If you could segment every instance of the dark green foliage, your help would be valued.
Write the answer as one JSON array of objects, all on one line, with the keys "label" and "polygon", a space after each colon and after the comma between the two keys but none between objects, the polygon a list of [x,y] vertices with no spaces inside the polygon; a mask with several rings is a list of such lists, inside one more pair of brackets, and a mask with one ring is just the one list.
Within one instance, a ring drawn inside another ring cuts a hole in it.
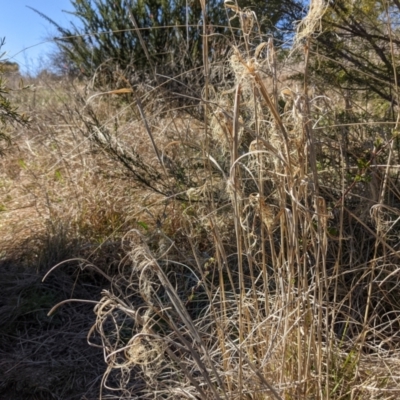
[{"label": "dark green foliage", "polygon": [[[27,118],[25,115],[17,113],[17,108],[11,103],[7,95],[9,94],[10,90],[7,86],[3,76],[4,72],[10,72],[18,70],[16,63],[6,62],[0,62],[0,140],[4,140],[9,141],[9,138],[5,131],[6,126],[10,123],[16,122],[23,124],[27,122]],[[5,38],[0,39],[0,48],[5,44]],[[0,60],[4,55],[5,54],[0,54]],[[1,154],[1,148],[0,151]]]},{"label": "dark green foliage", "polygon": [[[366,0],[351,2],[341,0],[329,3],[329,7],[323,19],[323,33],[316,38],[314,49],[320,56],[315,64],[316,70],[323,78],[325,82],[332,82],[335,86],[345,89],[366,90],[393,104],[398,101],[395,94],[395,81],[399,79],[399,70],[394,71],[394,66],[391,52],[391,39],[393,46],[396,50],[400,42],[398,31],[398,14],[400,10],[400,2],[396,0],[387,2]],[[395,64],[399,63],[395,59]]]},{"label": "dark green foliage", "polygon": [[[162,80],[162,76],[175,77],[183,84],[194,83],[196,77],[201,80],[199,72],[203,62],[202,48],[203,44],[202,32],[204,23],[200,1],[184,0],[169,1],[165,0],[138,0],[134,1],[120,0],[76,0],[71,2],[74,10],[71,14],[78,18],[80,23],[69,28],[63,28],[38,11],[34,10],[56,26],[61,36],[55,39],[66,65],[76,73],[90,76],[102,72],[107,81],[116,81],[120,77],[116,76],[116,69],[123,71],[125,76],[140,75],[159,84]],[[260,38],[264,35],[273,35],[282,38],[287,30],[292,28],[292,21],[300,17],[302,9],[297,0],[272,1],[250,0],[238,5],[243,8],[248,7],[257,14],[260,27]],[[226,9],[222,0],[208,0],[206,5],[208,32],[209,53],[210,61],[215,62],[225,60],[230,50],[233,38],[229,26],[234,13]],[[127,9],[131,11],[140,32],[136,29]],[[238,26],[237,19],[232,21],[233,28]],[[147,49],[142,46],[139,35]]]}]

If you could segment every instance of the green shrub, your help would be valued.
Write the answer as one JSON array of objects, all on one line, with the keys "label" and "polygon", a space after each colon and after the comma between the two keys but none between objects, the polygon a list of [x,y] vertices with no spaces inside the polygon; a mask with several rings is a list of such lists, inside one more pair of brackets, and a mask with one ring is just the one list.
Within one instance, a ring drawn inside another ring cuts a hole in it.
[{"label": "green shrub", "polygon": [[[119,80],[118,72],[125,72],[129,76],[136,75],[159,84],[163,81],[162,76],[175,77],[183,84],[193,87],[194,81],[199,80],[197,87],[201,90],[204,79],[202,72],[203,56],[203,23],[205,18],[208,28],[208,46],[214,50],[208,54],[209,60],[223,62],[230,51],[232,42],[231,29],[236,29],[236,37],[240,30],[238,20],[230,27],[230,20],[234,15],[234,11],[227,12],[222,0],[212,0],[204,6],[205,17],[200,1],[179,0],[172,2],[161,0],[141,0],[132,2],[124,0],[77,0],[71,2],[75,11],[71,12],[80,22],[70,28],[62,27],[39,11],[32,9],[56,27],[61,36],[54,39],[60,51],[55,61],[63,63],[66,69],[73,73],[91,77],[95,74],[108,81],[114,82]],[[271,35],[282,39],[285,33],[292,28],[292,22],[300,18],[302,11],[301,1],[293,0],[275,1],[246,0],[245,7],[263,16],[258,22],[259,35]]]},{"label": "green shrub", "polygon": [[[0,62],[0,140],[4,140],[9,142],[9,137],[6,131],[8,124],[13,123],[19,123],[23,124],[27,123],[28,119],[26,115],[18,113],[17,108],[11,102],[8,97],[8,95],[10,92],[10,88],[8,87],[4,78],[4,73],[10,72],[10,69],[15,70],[15,63],[11,63],[7,61],[3,62]],[[0,39],[0,50],[5,42],[5,38]],[[4,57],[4,53],[0,55],[0,60]]]}]

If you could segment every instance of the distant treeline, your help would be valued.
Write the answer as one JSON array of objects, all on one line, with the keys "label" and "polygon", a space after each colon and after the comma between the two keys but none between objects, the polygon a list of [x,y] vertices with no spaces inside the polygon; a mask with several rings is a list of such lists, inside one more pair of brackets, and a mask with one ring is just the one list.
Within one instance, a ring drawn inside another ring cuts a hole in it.
[{"label": "distant treeline", "polygon": [[9,61],[0,61],[0,71],[4,73],[14,72],[18,72],[20,68],[18,63]]}]

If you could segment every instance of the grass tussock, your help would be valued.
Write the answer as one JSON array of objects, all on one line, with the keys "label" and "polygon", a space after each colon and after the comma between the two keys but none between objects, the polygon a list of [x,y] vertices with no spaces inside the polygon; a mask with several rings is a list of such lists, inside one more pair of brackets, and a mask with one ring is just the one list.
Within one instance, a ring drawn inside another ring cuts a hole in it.
[{"label": "grass tussock", "polygon": [[[86,331],[89,342],[103,351],[105,369],[101,384],[101,398],[146,399],[396,399],[400,393],[396,369],[400,363],[398,274],[399,199],[398,178],[399,151],[397,118],[383,120],[378,100],[373,104],[361,93],[351,96],[343,90],[325,90],[324,82],[308,73],[310,59],[309,44],[324,10],[324,2],[316,2],[301,25],[293,50],[278,49],[258,33],[256,15],[232,5],[241,26],[242,37],[232,49],[222,89],[207,83],[193,113],[192,98],[188,110],[168,98],[168,92],[138,84],[96,92],[90,86],[68,90],[60,84],[49,98],[44,91],[36,91],[34,128],[22,130],[8,156],[3,159],[2,230],[10,226],[13,238],[4,234],[3,262],[21,260],[46,272],[60,261],[71,260],[51,271],[85,272],[80,281],[95,283],[102,292],[85,294],[94,303],[94,324]],[[212,73],[214,66],[207,63],[207,34],[203,42],[205,75]],[[47,102],[60,95],[50,114]],[[7,326],[14,330],[18,314]]]}]

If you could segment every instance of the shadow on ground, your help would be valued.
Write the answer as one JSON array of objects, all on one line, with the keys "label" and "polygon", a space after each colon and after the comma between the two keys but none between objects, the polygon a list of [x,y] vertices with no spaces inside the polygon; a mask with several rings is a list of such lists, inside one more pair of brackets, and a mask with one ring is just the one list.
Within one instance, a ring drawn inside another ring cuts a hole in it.
[{"label": "shadow on ground", "polygon": [[36,272],[33,268],[15,266],[15,261],[2,259],[0,265],[0,399],[4,400],[91,399],[98,398],[100,383],[105,366],[102,349],[87,345],[87,334],[94,321],[93,304],[73,302],[61,306],[51,317],[47,315],[50,309],[59,302],[71,298],[91,300],[98,299],[101,288],[87,276],[78,276],[76,267],[68,266],[56,270],[46,281],[42,282],[44,272]]}]

